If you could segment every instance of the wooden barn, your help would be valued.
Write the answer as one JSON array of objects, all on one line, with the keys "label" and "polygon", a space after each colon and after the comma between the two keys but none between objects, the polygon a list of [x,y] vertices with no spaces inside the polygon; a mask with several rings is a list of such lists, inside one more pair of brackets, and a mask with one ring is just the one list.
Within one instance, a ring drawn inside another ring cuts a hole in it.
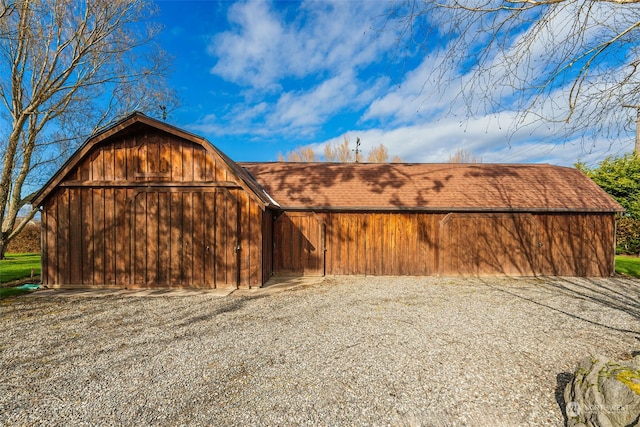
[{"label": "wooden barn", "polygon": [[42,283],[52,287],[120,287],[125,288],[182,287],[205,288],[230,287],[260,287],[273,275],[517,275],[610,276],[614,273],[615,217],[623,208],[577,169],[546,165],[466,164],[266,163],[235,163],[205,139],[135,112],[116,124],[89,138],[41,190],[33,202],[42,208],[43,239]]}]

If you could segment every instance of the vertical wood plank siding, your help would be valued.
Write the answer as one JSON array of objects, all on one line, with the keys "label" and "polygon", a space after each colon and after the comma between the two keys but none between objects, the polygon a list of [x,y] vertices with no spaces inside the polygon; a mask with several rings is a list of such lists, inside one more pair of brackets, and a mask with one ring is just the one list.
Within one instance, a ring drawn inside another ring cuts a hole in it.
[{"label": "vertical wood plank siding", "polygon": [[262,273],[262,280],[264,284],[273,275],[273,261],[274,239],[274,223],[277,213],[271,209],[266,209],[263,216],[262,223],[262,266],[263,264]]},{"label": "vertical wood plank siding", "polygon": [[440,247],[442,248],[440,256],[440,273],[444,275],[458,274],[463,275],[481,275],[494,274],[524,276],[535,275],[538,270],[539,242],[539,224],[531,214],[468,214],[452,213],[443,219],[441,226]]},{"label": "vertical wood plank siding", "polygon": [[327,212],[319,214],[325,223],[326,237],[326,274],[333,275],[359,274],[374,275],[438,275],[438,224],[445,214],[401,213],[373,213]]},{"label": "vertical wood plank siding", "polygon": [[[169,287],[186,287],[199,288],[260,286],[263,282],[262,226],[264,221],[262,208],[241,188],[235,175],[217,155],[196,144],[150,128],[95,147],[69,174],[45,202],[43,216],[43,282],[47,285],[72,285],[138,288]],[[206,183],[221,184],[210,187]]]},{"label": "vertical wood plank siding", "polygon": [[286,212],[276,218],[274,225],[274,235],[278,237],[273,248],[273,263],[274,274],[281,275],[298,275],[321,276],[325,274],[324,255],[325,247],[324,224],[316,214],[311,212],[302,212],[290,213]]},{"label": "vertical wood plank siding", "polygon": [[540,244],[545,249],[540,251],[540,265],[539,270],[545,275],[574,276],[610,276],[614,274],[615,250],[615,222],[613,214],[584,214],[556,215],[550,214],[548,215],[537,215],[542,231]]},{"label": "vertical wood plank siding", "polygon": [[[476,214],[323,212],[318,214],[325,224],[326,234],[326,274],[333,275],[363,274],[368,275],[520,275],[611,276],[614,272],[614,249],[615,219],[613,214],[588,213],[510,214],[474,213]],[[290,230],[279,236],[276,227],[274,237],[276,245],[290,238]]]}]

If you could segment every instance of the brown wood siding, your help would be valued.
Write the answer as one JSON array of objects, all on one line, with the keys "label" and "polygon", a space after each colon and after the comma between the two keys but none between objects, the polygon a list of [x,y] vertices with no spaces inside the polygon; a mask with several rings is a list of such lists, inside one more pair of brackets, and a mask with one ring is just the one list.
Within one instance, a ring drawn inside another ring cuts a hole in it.
[{"label": "brown wood siding", "polygon": [[433,275],[438,273],[437,253],[438,223],[445,214],[393,213],[371,213],[331,212],[320,214],[326,225],[326,274],[334,275],[355,274],[380,275]]},{"label": "brown wood siding", "polygon": [[321,219],[313,212],[291,213],[285,212],[274,221],[274,229],[273,272],[277,275],[299,275],[320,276],[324,275],[325,261],[325,242],[324,225]]},{"label": "brown wood siding", "polygon": [[273,252],[274,248],[273,233],[273,227],[276,216],[276,212],[270,209],[266,209],[263,215],[262,228],[262,283],[266,283],[273,274]]},{"label": "brown wood siding", "polygon": [[130,134],[117,141],[103,143],[95,147],[78,166],[68,174],[64,181],[68,184],[74,182],[89,184],[90,183],[135,182],[239,182],[223,161],[203,147],[185,140],[179,139],[157,130],[150,129],[143,132]]},{"label": "brown wood siding", "polygon": [[454,214],[434,213],[396,213],[326,212],[319,214],[326,225],[326,274],[335,275],[361,274],[378,275],[502,275],[526,276],[533,275],[610,276],[614,273],[615,243],[615,220],[613,214],[585,214],[575,213],[543,214],[458,213]]},{"label": "brown wood siding", "polygon": [[257,204],[244,192],[238,192],[238,197],[240,237],[238,254],[240,267],[239,288],[245,288],[262,285],[262,236],[263,212]]},{"label": "brown wood siding", "polygon": [[[239,206],[238,197],[240,190],[172,191],[114,189],[61,189],[43,216],[44,237],[46,248],[43,265],[45,272],[45,284],[134,287],[138,288],[161,287],[239,287],[260,286],[262,282],[261,226],[263,222],[262,211],[256,203],[245,197],[244,206]],[[122,200],[130,209],[123,212]],[[133,196],[127,200],[127,192]]]},{"label": "brown wood siding", "polygon": [[261,206],[239,185],[240,181],[216,154],[197,144],[154,130],[146,130],[95,147],[66,177],[44,203],[43,222],[43,241],[45,249],[43,256],[43,282],[48,285],[72,285],[141,288],[166,287],[246,287],[262,285],[262,235],[263,213]]},{"label": "brown wood siding", "polygon": [[568,215],[558,214],[536,215],[541,225],[541,244],[539,273],[543,275],[608,277],[614,275],[615,249],[615,218],[613,214],[572,214]]},{"label": "brown wood siding", "polygon": [[440,275],[469,275],[478,276],[498,274],[502,275],[531,276],[536,274],[539,254],[539,224],[531,214],[476,214],[452,213],[442,220],[440,230]]}]

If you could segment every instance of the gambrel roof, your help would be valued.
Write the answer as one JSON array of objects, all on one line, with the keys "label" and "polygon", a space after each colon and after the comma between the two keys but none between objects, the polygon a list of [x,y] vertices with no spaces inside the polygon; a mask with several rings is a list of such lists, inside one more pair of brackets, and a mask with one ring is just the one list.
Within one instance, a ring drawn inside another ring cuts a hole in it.
[{"label": "gambrel roof", "polygon": [[41,205],[46,198],[65,178],[70,171],[76,166],[96,147],[113,139],[148,128],[155,129],[178,138],[183,139],[200,146],[206,150],[215,154],[238,179],[242,186],[257,198],[263,206],[268,206],[274,203],[247,173],[247,172],[206,139],[166,123],[149,117],[139,112],[135,112],[90,136],[75,152],[58,171],[42,188],[34,197],[33,202],[35,206]]},{"label": "gambrel roof", "polygon": [[342,210],[396,210],[451,211],[604,212],[620,212],[624,209],[589,178],[577,169],[543,164],[413,164],[400,163],[380,164],[357,163],[240,163],[251,175],[283,209]]}]

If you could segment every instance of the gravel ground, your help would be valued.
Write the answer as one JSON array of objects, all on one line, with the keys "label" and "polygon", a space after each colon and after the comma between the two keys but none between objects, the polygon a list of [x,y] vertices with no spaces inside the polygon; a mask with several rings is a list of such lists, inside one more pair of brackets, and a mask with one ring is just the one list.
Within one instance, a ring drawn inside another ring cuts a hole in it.
[{"label": "gravel ground", "polygon": [[321,283],[275,293],[251,294],[130,297],[116,295],[93,297],[66,295],[51,297],[28,296],[0,301],[0,425],[363,425],[486,426],[563,426],[562,391],[579,359],[598,352],[613,358],[627,358],[640,352],[640,281],[628,279],[483,279],[387,277],[329,277]]}]

